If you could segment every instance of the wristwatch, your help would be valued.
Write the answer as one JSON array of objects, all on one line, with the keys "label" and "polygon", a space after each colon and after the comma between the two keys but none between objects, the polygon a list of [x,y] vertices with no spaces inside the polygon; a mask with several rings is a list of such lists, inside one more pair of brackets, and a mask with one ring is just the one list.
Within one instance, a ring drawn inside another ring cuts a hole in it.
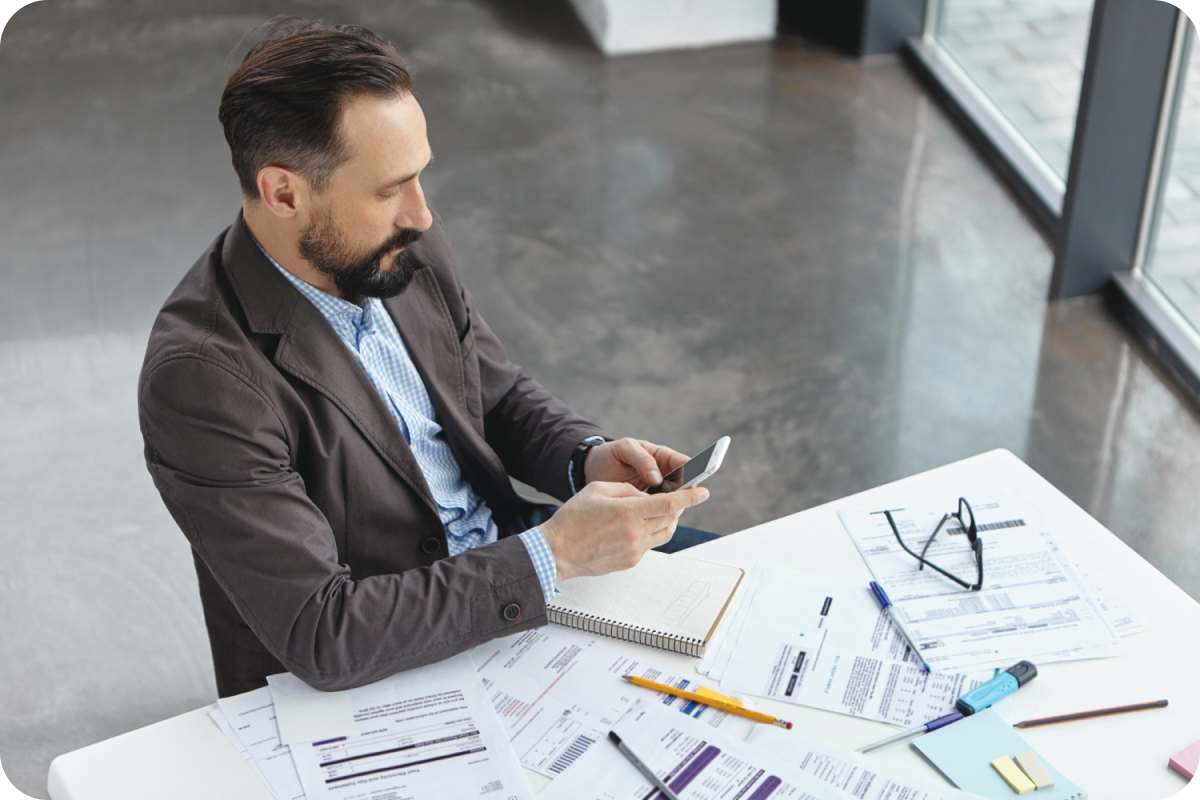
[{"label": "wristwatch", "polygon": [[584,471],[584,463],[588,453],[594,447],[611,440],[599,435],[586,438],[573,451],[570,462],[568,477],[572,495],[582,489],[586,482]]}]

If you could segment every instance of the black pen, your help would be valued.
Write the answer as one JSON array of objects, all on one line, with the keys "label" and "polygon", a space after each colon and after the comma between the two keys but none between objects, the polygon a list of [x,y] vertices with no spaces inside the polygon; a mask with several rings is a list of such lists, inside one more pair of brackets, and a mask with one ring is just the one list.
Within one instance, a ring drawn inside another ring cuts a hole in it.
[{"label": "black pen", "polygon": [[625,745],[617,733],[610,730],[608,736],[622,754],[645,776],[652,781],[657,788],[667,800],[679,800],[678,796],[646,765]]}]

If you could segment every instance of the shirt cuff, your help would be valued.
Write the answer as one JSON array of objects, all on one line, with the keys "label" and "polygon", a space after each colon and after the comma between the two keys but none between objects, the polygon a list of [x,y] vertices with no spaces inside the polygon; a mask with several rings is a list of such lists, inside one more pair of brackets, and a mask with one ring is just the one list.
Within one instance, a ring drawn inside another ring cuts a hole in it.
[{"label": "shirt cuff", "polygon": [[556,584],[557,580],[557,568],[553,553],[543,532],[540,527],[535,527],[520,534],[519,537],[527,548],[543,591],[545,602],[549,605],[559,594]]}]

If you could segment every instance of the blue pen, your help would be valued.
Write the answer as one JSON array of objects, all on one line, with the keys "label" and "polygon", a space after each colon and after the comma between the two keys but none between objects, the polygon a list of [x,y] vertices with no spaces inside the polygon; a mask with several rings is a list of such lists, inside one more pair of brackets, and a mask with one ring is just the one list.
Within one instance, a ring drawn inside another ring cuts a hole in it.
[{"label": "blue pen", "polygon": [[920,659],[924,672],[930,672],[931,668],[925,661],[921,652],[900,622],[895,613],[894,606],[883,588],[879,583],[872,581],[870,587],[881,607],[889,616],[897,629],[916,657]]},{"label": "blue pen", "polygon": [[932,731],[963,719],[963,714],[955,711],[919,726],[858,749],[858,753],[867,753]]}]

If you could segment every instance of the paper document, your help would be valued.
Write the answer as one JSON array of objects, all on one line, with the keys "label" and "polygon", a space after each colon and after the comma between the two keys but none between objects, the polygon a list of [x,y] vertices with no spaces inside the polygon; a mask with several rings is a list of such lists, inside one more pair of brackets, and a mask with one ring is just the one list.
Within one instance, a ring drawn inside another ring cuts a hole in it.
[{"label": "paper document", "polygon": [[[1008,491],[973,492],[970,501],[983,547],[984,588],[979,593],[966,590],[931,569],[919,570],[917,559],[903,551],[881,510],[890,509],[899,531],[910,548],[919,553],[945,512],[957,509],[957,496],[931,499],[910,498],[900,503],[842,510],[838,513],[876,580],[885,588],[902,620],[932,668],[951,671],[986,668],[1006,668],[1024,658],[1038,664],[1077,659],[1123,655],[1126,650],[1072,570],[1064,567],[1039,529],[1040,515]],[[950,521],[928,549],[927,560],[968,581],[976,576],[975,559],[962,526]]]},{"label": "paper document", "polygon": [[288,747],[282,743],[279,737],[272,697],[268,688],[264,687],[241,695],[219,699],[217,709],[210,711],[210,717],[226,735],[278,800],[304,800],[305,795]]},{"label": "paper document", "polygon": [[317,692],[289,673],[268,677],[281,732],[299,732],[308,737],[314,730],[314,722],[328,730],[317,740],[291,743],[292,757],[309,800],[397,800],[404,798],[480,797],[502,800],[532,798],[531,791],[479,681],[471,656],[465,653],[435,664],[404,672],[362,688],[332,693]]},{"label": "paper document", "polygon": [[482,644],[471,651],[483,684],[522,765],[552,779],[565,771],[584,753],[607,735],[607,731],[640,698],[656,698],[666,706],[685,712],[713,729],[734,720],[733,728],[745,720],[705,706],[633,686],[620,678],[629,674],[680,688],[693,689],[692,681],[580,632],[551,625]]},{"label": "paper document", "polygon": [[731,653],[720,687],[755,695],[911,728],[952,711],[957,698],[993,676],[990,669],[967,675],[937,671],[925,673],[888,616],[879,607],[868,587],[824,581],[780,565],[762,562],[752,571],[749,603],[736,641],[727,642]]},{"label": "paper document", "polygon": [[1124,637],[1149,630],[1149,626],[1137,612],[1119,593],[1108,578],[1093,569],[1074,546],[1059,537],[1054,536],[1048,522],[1036,509],[1035,504],[1016,489],[1011,492],[1022,502],[1034,525],[1041,533],[1044,541],[1062,565],[1091,596],[1092,600],[1112,630],[1119,636]]},{"label": "paper document", "polygon": [[[684,715],[668,711],[658,704],[640,701],[613,727],[629,748],[683,800],[715,800],[727,798],[743,800],[844,800],[844,794],[804,774],[770,753],[723,735]],[[539,800],[644,800],[661,797],[652,784],[607,738],[581,758],[573,770],[551,783],[539,796]]]},{"label": "paper document", "polygon": [[746,743],[775,756],[809,776],[835,787],[859,800],[979,800],[978,796],[949,786],[937,776],[923,777],[840,746],[818,740],[799,731],[787,731],[771,726],[760,725],[753,728]]}]

